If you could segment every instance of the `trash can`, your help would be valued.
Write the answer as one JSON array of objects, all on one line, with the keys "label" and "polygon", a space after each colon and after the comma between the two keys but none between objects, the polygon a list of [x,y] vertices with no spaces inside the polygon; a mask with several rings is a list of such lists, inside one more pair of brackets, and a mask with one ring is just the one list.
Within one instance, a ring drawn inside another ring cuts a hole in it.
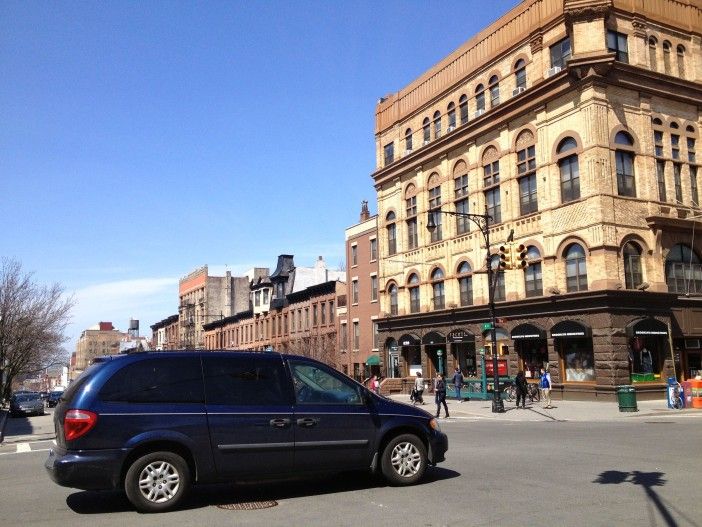
[{"label": "trash can", "polygon": [[630,385],[626,385],[617,387],[617,394],[620,412],[634,412],[638,411],[637,405],[635,388]]}]

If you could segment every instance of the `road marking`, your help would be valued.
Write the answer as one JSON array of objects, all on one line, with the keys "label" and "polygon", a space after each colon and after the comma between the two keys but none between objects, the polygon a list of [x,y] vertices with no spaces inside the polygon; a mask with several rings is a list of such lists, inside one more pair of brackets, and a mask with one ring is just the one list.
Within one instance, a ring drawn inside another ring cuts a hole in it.
[{"label": "road marking", "polygon": [[32,450],[29,444],[30,443],[18,443],[16,446],[16,452],[19,453],[31,452]]},{"label": "road marking", "polygon": [[15,450],[17,451],[4,452],[0,452],[0,456],[11,455],[21,454],[25,453],[29,453],[46,452],[51,450],[52,449],[45,448],[43,449],[38,449],[21,451]]}]

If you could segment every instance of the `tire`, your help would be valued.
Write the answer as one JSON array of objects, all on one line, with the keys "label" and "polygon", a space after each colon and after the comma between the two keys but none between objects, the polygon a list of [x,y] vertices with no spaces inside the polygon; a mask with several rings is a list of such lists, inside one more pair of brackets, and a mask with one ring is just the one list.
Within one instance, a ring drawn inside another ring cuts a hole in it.
[{"label": "tire", "polygon": [[131,464],[127,472],[124,483],[126,493],[129,500],[138,511],[147,513],[167,511],[174,508],[183,498],[189,489],[191,480],[190,471],[186,462],[181,456],[171,452],[162,451],[150,453],[139,458]]},{"label": "tire", "polygon": [[508,402],[509,401],[513,401],[516,397],[516,391],[515,387],[511,385],[504,388],[503,392],[505,393]]},{"label": "tire", "polygon": [[415,484],[422,478],[426,470],[428,462],[426,448],[422,441],[416,436],[411,434],[404,434],[392,439],[386,446],[382,453],[381,464],[382,474],[389,483],[394,486],[403,486]]}]

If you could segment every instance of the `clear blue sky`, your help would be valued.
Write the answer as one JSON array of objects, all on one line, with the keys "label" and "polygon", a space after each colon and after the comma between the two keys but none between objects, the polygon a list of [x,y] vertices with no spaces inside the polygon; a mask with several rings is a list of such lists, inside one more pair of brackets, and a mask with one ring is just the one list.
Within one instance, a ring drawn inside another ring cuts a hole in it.
[{"label": "clear blue sky", "polygon": [[358,221],[361,200],[368,200],[372,213],[376,210],[371,174],[374,169],[374,108],[379,97],[400,89],[514,6],[518,0],[408,1],[239,1],[41,2],[3,0],[0,11],[0,255],[19,260],[39,283],[60,283],[77,301],[66,349],[72,351],[80,331],[104,319],[125,331],[130,316],[141,320],[141,335],[150,335],[150,325],[178,311],[177,279],[206,263],[215,271],[241,273],[253,266],[274,267],[277,254],[294,253],[296,265],[311,265],[319,254],[334,268],[343,261],[344,229]]}]

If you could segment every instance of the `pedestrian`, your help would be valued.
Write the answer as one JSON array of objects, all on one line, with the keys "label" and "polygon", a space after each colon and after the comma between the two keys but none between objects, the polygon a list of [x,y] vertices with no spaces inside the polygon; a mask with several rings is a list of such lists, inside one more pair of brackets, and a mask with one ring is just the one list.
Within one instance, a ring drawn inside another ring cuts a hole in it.
[{"label": "pedestrian", "polygon": [[459,368],[455,367],[455,372],[453,376],[453,382],[455,389],[456,393],[456,397],[459,402],[462,402],[461,395],[461,390],[463,383],[463,376]]},{"label": "pedestrian", "polygon": [[539,384],[540,390],[541,388],[542,399],[545,404],[544,408],[548,409],[552,408],[551,403],[551,391],[552,385],[550,373],[543,367],[540,369],[541,374]]},{"label": "pedestrian", "polygon": [[525,409],[525,402],[527,394],[527,380],[524,371],[520,370],[517,374],[515,381],[516,391],[517,396],[516,403],[516,407],[519,408],[521,399],[521,407]]},{"label": "pedestrian", "polygon": [[434,384],[435,400],[437,406],[436,415],[437,419],[440,415],[440,410],[442,403],[444,408],[445,414],[445,418],[449,418],[449,414],[448,409],[446,402],[446,384],[442,373],[437,373],[436,379]]},{"label": "pedestrian", "polygon": [[380,392],[380,384],[378,379],[376,375],[373,375],[369,383],[370,388],[374,393],[379,394]]},{"label": "pedestrian", "polygon": [[414,385],[414,404],[420,404],[424,405],[423,397],[424,385],[424,380],[422,377],[422,372],[416,372],[416,377]]}]

